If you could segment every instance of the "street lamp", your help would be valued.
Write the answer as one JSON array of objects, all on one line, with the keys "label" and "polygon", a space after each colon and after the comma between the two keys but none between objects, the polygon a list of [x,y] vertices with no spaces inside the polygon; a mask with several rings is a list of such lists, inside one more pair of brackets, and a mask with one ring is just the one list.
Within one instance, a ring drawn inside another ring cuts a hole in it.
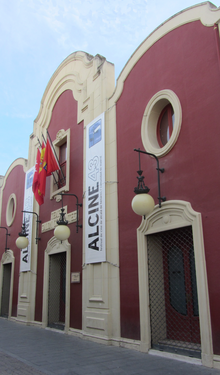
[{"label": "street lamp", "polygon": [[58,221],[57,222],[58,226],[55,228],[54,232],[54,236],[59,240],[62,242],[64,240],[68,239],[71,233],[69,227],[66,225],[68,225],[68,221],[65,218],[65,210],[62,206],[61,210],[60,217]]},{"label": "street lamp", "polygon": [[137,171],[138,175],[137,180],[138,178],[138,186],[134,188],[134,191],[136,195],[133,199],[131,204],[134,212],[139,215],[144,216],[144,218],[152,213],[154,209],[155,204],[154,199],[147,193],[151,190],[145,185],[144,180],[144,176],[142,175],[143,171],[141,169],[140,157],[140,153],[146,154],[147,155],[152,156],[156,159],[157,163],[157,169],[156,167],[157,172],[158,182],[158,194],[159,206],[161,209],[161,202],[162,202],[166,201],[166,197],[161,197],[160,186],[160,173],[164,173],[164,168],[159,168],[159,161],[156,155],[143,151],[139,149],[135,149],[133,150],[139,153],[139,170]]},{"label": "street lamp", "polygon": [[29,243],[27,236],[28,235],[26,231],[25,222],[25,220],[22,225],[22,229],[20,233],[18,234],[19,236],[16,241],[16,245],[19,249],[23,250],[22,249],[28,248],[27,247]]},{"label": "street lamp", "polygon": [[[23,249],[27,248],[27,247],[29,243],[27,236],[28,234],[26,231],[25,223],[25,219],[22,226],[22,230],[19,234],[19,237],[17,238],[16,243],[17,247],[22,250]],[[39,215],[35,212],[22,210],[24,211],[21,212],[26,213],[35,214],[37,217],[36,224],[37,222],[36,229],[36,238],[35,236],[36,244],[37,244],[40,239],[38,232],[39,227],[39,223],[41,223],[40,219],[39,221]]]},{"label": "street lamp", "polygon": [[82,204],[78,203],[78,198],[75,194],[59,193],[61,194],[58,194],[62,196],[62,206],[59,219],[57,222],[58,226],[56,227],[54,231],[54,235],[57,239],[61,241],[61,242],[69,238],[71,232],[68,226],[68,222],[65,218],[65,210],[63,207],[63,196],[73,196],[76,198],[77,215],[76,226],[76,233],[78,233],[78,227],[82,228],[82,225],[79,225],[78,222],[79,215],[78,210],[78,206],[82,207]]},{"label": "street lamp", "polygon": [[8,250],[10,249],[7,247],[7,237],[11,235],[8,233],[8,229],[6,227],[0,226],[0,228],[2,228],[6,230],[6,239],[5,248],[5,252]]}]

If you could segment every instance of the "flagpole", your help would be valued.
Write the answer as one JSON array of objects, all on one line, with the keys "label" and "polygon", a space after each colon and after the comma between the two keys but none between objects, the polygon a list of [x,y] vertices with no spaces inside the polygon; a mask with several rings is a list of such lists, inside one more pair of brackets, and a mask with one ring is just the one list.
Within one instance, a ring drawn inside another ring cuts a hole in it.
[{"label": "flagpole", "polygon": [[37,136],[38,144],[39,142],[41,149],[42,147],[42,145],[38,137]]},{"label": "flagpole", "polygon": [[46,140],[42,132],[42,137],[45,144],[46,147]]}]

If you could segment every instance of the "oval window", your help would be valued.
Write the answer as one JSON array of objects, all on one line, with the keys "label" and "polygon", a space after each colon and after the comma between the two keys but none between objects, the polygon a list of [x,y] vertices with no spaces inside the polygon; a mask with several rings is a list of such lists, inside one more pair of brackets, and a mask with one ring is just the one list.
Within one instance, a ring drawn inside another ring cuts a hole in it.
[{"label": "oval window", "polygon": [[16,212],[16,198],[15,194],[11,194],[11,195],[8,200],[6,211],[6,220],[7,226],[11,226],[14,220]]},{"label": "oval window", "polygon": [[174,113],[173,108],[171,104],[168,104],[162,111],[159,117],[157,125],[157,139],[160,147],[164,147],[170,139],[173,131],[174,123]]},{"label": "oval window", "polygon": [[155,155],[158,157],[161,157],[167,154],[174,146],[177,141],[180,132],[182,120],[182,112],[181,105],[179,99],[175,93],[172,90],[166,89],[158,92],[150,99],[145,109],[144,114],[142,119],[141,132],[141,136],[144,147],[146,151]]}]

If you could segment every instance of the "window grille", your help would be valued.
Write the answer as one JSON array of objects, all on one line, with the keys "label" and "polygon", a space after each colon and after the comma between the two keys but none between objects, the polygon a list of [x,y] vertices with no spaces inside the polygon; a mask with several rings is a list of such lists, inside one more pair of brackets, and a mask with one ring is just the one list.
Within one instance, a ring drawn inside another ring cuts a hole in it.
[{"label": "window grille", "polygon": [[148,260],[150,310],[151,328],[151,340],[153,348],[185,355],[197,357],[201,357],[200,338],[199,315],[194,254],[192,231],[191,226],[163,232],[147,236]]}]

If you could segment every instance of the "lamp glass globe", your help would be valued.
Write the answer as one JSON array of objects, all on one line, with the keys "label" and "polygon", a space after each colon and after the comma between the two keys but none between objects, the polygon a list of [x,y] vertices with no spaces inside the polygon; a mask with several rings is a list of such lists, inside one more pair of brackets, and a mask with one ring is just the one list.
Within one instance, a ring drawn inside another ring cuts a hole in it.
[{"label": "lamp glass globe", "polygon": [[70,234],[70,230],[68,226],[66,225],[59,225],[55,228],[54,233],[54,235],[58,240],[63,241],[69,238]]},{"label": "lamp glass globe", "polygon": [[27,248],[27,247],[29,243],[28,238],[24,236],[19,236],[16,241],[16,245],[19,249],[23,249]]},{"label": "lamp glass globe", "polygon": [[131,204],[132,206],[133,211],[137,214],[143,216],[147,216],[151,214],[153,212],[155,205],[154,199],[148,194],[142,193],[144,194],[137,194],[133,199]]}]

